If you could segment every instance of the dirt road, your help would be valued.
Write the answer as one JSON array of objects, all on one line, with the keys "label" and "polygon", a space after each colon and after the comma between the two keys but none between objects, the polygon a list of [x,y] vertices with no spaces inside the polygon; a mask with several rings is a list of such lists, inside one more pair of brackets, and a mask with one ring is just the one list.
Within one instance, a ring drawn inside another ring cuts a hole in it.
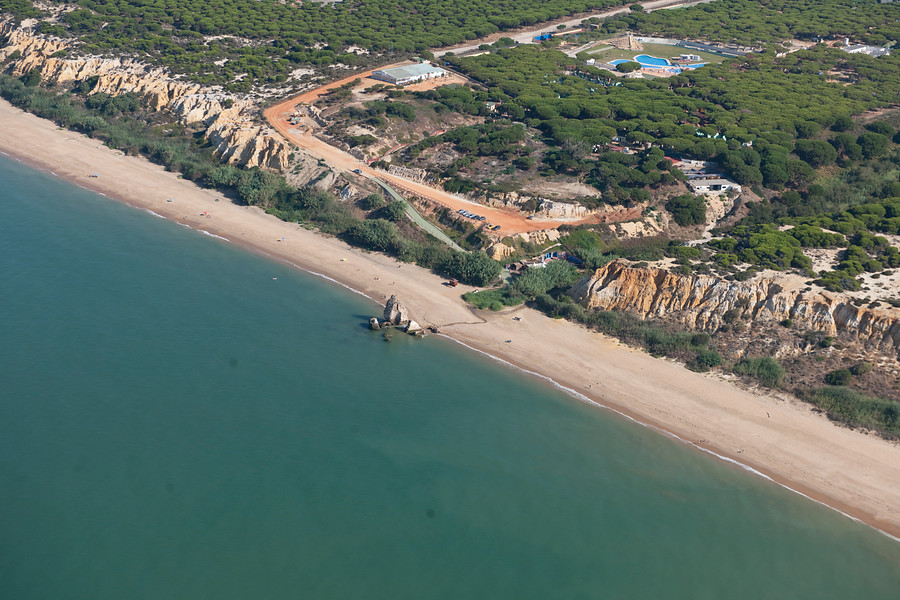
[{"label": "dirt road", "polygon": [[345,78],[276,104],[264,111],[264,115],[268,122],[287,139],[311,155],[322,160],[336,171],[350,173],[358,170],[361,174],[380,179],[401,191],[418,195],[454,210],[464,209],[486,217],[486,221],[500,226],[499,235],[505,235],[554,228],[566,223],[571,224],[599,222],[596,217],[575,221],[565,221],[536,218],[528,219],[518,211],[487,207],[441,190],[375,169],[348,153],[321,140],[310,133],[301,131],[290,124],[288,120],[296,105],[313,102],[333,89],[370,74],[369,71]]},{"label": "dirt road", "polygon": [[[557,33],[560,25],[570,29],[579,26],[583,20],[593,17],[606,18],[620,14],[629,13],[630,5],[626,5],[598,12],[583,13],[572,17],[565,17],[541,24],[540,27],[527,27],[515,30],[502,31],[471,42],[445,48],[433,49],[433,53],[436,58],[451,52],[458,55],[476,51],[483,44],[490,44],[504,37],[511,38],[518,44],[532,43],[535,36],[547,33]],[[640,2],[646,11],[675,8],[712,1],[710,0],[653,0],[648,2]]]}]

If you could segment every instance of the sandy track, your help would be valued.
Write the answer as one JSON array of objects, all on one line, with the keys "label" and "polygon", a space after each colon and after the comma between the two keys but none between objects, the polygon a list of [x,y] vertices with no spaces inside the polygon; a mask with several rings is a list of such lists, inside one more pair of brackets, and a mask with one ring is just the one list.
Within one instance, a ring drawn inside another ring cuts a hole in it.
[{"label": "sandy track", "polygon": [[358,169],[363,174],[381,179],[397,189],[415,194],[453,210],[464,209],[486,217],[486,221],[500,226],[500,235],[506,235],[555,228],[565,224],[584,224],[601,222],[598,217],[567,221],[538,218],[530,219],[518,211],[487,207],[439,189],[375,169],[348,153],[316,137],[313,133],[301,131],[290,124],[288,120],[298,104],[311,104],[334,89],[363,77],[370,75],[372,70],[342,79],[275,104],[264,111],[264,116],[271,125],[288,140],[315,158],[323,160],[333,169],[349,174]]}]

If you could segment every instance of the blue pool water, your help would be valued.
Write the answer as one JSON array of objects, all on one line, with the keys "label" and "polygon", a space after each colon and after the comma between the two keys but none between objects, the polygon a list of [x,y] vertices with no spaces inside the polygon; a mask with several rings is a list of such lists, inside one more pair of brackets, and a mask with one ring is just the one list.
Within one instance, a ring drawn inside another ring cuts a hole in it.
[{"label": "blue pool water", "polygon": [[673,67],[667,59],[659,58],[643,54],[636,56],[633,60],[625,59],[619,59],[613,60],[608,63],[614,66],[622,63],[629,62],[638,62],[642,67],[649,68],[665,68],[669,71],[680,73],[684,70],[690,70],[705,66],[706,63],[701,63],[686,65],[682,65],[679,67]]},{"label": "blue pool water", "polygon": [[648,55],[637,55],[634,60],[639,63],[646,67],[663,67],[670,66],[669,61],[665,59],[653,57]]}]

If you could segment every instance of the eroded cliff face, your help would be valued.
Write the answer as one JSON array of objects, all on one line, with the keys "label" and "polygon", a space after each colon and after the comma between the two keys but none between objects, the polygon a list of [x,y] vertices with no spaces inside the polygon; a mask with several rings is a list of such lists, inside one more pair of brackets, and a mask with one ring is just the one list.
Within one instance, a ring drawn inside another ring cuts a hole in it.
[{"label": "eroded cliff face", "polygon": [[713,276],[675,274],[663,269],[631,267],[626,261],[616,260],[575,284],[568,292],[573,299],[587,308],[630,311],[645,317],[672,317],[692,328],[703,330],[715,330],[725,322],[726,314],[754,321],[761,320],[782,321],[789,318],[799,328],[857,340],[867,347],[900,354],[900,315],[897,310],[878,310],[858,307],[837,295],[805,291],[798,285],[792,285],[785,280],[761,276],[745,282],[729,281]]},{"label": "eroded cliff face", "polygon": [[0,63],[18,51],[19,56],[5,68],[16,77],[40,67],[42,79],[49,84],[69,84],[96,76],[98,80],[92,92],[116,95],[132,92],[139,95],[145,105],[153,110],[170,110],[185,124],[202,124],[206,129],[207,138],[214,144],[216,156],[232,164],[249,167],[258,166],[280,171],[286,170],[290,161],[291,149],[288,143],[272,129],[260,124],[258,104],[246,98],[234,99],[218,90],[178,80],[162,69],[152,68],[138,60],[92,57],[74,58],[56,57],[52,55],[70,47],[70,42],[36,35],[26,27],[17,27],[10,20],[0,23],[0,38],[6,38],[0,50]]}]

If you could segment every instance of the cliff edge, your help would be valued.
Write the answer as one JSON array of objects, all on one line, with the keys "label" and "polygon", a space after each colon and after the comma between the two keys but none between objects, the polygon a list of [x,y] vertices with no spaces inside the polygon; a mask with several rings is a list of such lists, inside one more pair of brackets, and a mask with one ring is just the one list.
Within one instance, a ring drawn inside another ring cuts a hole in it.
[{"label": "cliff edge", "polygon": [[800,278],[762,275],[745,282],[732,281],[709,275],[684,275],[657,268],[637,268],[622,260],[615,260],[576,283],[568,292],[569,296],[586,308],[629,311],[644,317],[670,317],[693,329],[714,331],[725,323],[738,318],[750,321],[783,321],[790,318],[795,327],[858,341],[867,348],[900,354],[900,311],[895,309],[881,310],[856,306],[841,295],[816,292],[803,287]]}]

